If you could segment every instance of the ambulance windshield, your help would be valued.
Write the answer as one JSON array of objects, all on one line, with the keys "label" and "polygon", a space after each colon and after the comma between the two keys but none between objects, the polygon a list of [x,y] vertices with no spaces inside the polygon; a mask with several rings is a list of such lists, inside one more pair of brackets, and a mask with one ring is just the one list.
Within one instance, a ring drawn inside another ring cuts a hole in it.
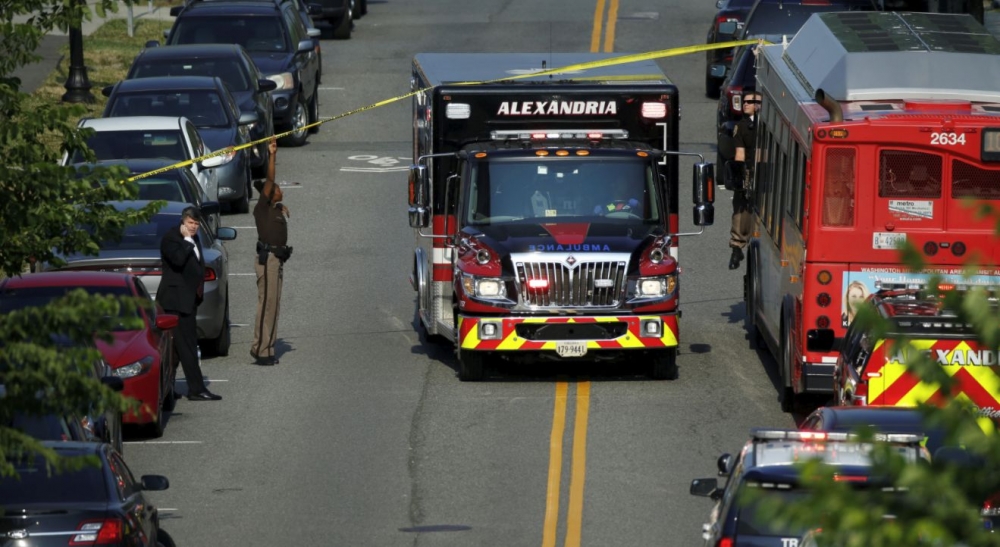
[{"label": "ambulance windshield", "polygon": [[472,166],[472,183],[463,207],[465,224],[481,226],[508,223],[610,222],[619,223],[658,224],[662,215],[660,199],[657,194],[656,177],[651,164],[638,158],[626,158],[548,157],[542,158],[533,156],[526,159],[520,158],[475,162]]}]

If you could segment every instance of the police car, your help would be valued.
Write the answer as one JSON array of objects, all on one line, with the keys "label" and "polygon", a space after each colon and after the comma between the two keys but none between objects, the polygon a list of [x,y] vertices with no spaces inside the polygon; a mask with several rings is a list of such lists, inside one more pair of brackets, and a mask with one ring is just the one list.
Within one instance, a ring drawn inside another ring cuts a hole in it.
[{"label": "police car", "polygon": [[[871,475],[872,443],[858,441],[850,433],[768,429],[751,430],[751,437],[738,455],[722,454],[717,463],[719,476],[728,478],[723,488],[715,477],[692,480],[690,491],[692,495],[708,497],[716,502],[709,521],[703,525],[703,537],[707,547],[798,547],[800,538],[809,531],[808,527],[781,526],[761,513],[759,503],[743,503],[750,491],[775,498],[786,504],[793,504],[808,495],[798,481],[799,464],[811,459],[817,459],[835,468],[835,479],[847,482],[860,488],[877,487],[882,490],[886,485]],[[927,451],[919,445],[923,436],[907,434],[884,434],[875,438],[889,443],[907,462],[928,461]]]},{"label": "police car", "polygon": [[[834,374],[835,401],[837,405],[910,406],[939,401],[943,395],[940,385],[924,382],[908,371],[907,363],[920,353],[937,363],[955,380],[953,396],[987,410],[1000,410],[1000,365],[996,351],[980,345],[976,340],[972,326],[961,321],[955,313],[943,307],[941,299],[915,289],[902,290],[881,290],[867,300],[890,325],[889,332],[881,337],[853,322],[841,343]],[[909,340],[910,348],[895,341],[901,338]]]}]

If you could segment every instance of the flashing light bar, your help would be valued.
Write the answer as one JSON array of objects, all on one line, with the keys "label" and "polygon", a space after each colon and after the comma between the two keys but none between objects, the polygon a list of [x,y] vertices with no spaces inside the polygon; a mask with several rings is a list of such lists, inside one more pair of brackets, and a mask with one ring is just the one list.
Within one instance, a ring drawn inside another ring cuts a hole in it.
[{"label": "flashing light bar", "polygon": [[644,102],[641,106],[641,114],[643,118],[658,119],[666,118],[667,113],[667,107],[665,103],[659,102]]},{"label": "flashing light bar", "polygon": [[554,139],[597,140],[628,139],[628,131],[620,129],[590,129],[570,130],[548,129],[539,129],[537,130],[499,130],[491,131],[490,136],[491,140],[499,141],[522,140],[549,140]]},{"label": "flashing light bar", "polygon": [[[787,440],[810,441],[839,441],[858,440],[859,436],[855,433],[791,430],[767,429],[753,429],[750,434],[754,440]],[[878,433],[873,435],[873,440],[895,443],[920,443],[924,437],[914,434],[892,434]]]},{"label": "flashing light bar", "polygon": [[449,119],[469,119],[471,115],[471,105],[466,103],[449,103],[446,107],[446,117]]},{"label": "flashing light bar", "polygon": [[547,290],[549,286],[549,281],[546,279],[528,279],[527,284],[528,288],[532,290]]}]

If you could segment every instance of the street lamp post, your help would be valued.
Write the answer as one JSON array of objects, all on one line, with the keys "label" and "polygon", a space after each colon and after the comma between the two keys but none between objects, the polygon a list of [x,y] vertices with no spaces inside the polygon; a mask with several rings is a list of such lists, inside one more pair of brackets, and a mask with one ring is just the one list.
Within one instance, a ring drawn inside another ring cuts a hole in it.
[{"label": "street lamp post", "polygon": [[92,86],[88,78],[86,67],[84,63],[81,23],[78,23],[69,29],[70,57],[70,64],[68,77],[64,87],[68,90],[62,97],[63,102],[76,103],[92,103],[95,99],[90,90]]}]

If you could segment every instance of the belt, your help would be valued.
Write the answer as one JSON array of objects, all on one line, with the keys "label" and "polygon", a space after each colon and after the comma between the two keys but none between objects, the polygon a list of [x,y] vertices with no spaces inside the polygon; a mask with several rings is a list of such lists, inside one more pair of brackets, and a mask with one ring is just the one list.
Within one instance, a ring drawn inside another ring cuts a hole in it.
[{"label": "belt", "polygon": [[258,252],[264,250],[271,252],[280,251],[284,251],[288,249],[288,245],[271,245],[258,241],[257,244],[257,248]]}]

